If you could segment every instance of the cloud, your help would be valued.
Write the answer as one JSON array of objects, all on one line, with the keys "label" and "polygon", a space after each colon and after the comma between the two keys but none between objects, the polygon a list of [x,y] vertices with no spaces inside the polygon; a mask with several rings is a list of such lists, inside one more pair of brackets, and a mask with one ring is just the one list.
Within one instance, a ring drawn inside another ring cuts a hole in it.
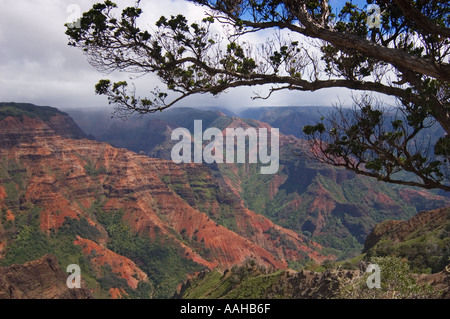
[{"label": "cloud", "polygon": [[35,1],[15,0],[3,0],[0,5],[0,30],[3,30],[0,39],[0,101],[17,101],[58,106],[103,103],[100,99],[93,94],[93,86],[96,77],[95,70],[89,65],[81,52],[68,47],[64,24],[68,18],[67,8],[69,1],[39,0]]},{"label": "cloud", "polygon": [[[50,105],[63,108],[104,106],[108,104],[105,97],[95,95],[94,87],[98,80],[106,77],[92,67],[80,50],[68,46],[64,26],[77,12],[77,8],[82,12],[89,10],[94,3],[101,2],[100,0],[1,0],[0,5],[0,101],[28,102],[43,105]],[[217,98],[207,95],[195,96],[181,102],[180,105],[193,106],[197,105],[240,106],[275,105],[328,105],[339,96],[350,96],[346,90],[331,90],[312,93],[300,92],[283,92],[275,94],[268,100],[251,100],[254,91],[267,90],[266,86],[233,89]],[[169,16],[181,13],[191,21],[203,19],[205,9],[183,0],[148,0],[140,2],[143,9],[143,26],[152,27],[161,15]],[[139,94],[144,95],[156,86],[164,87],[153,74],[136,80]],[[122,73],[116,73],[109,76],[113,81],[129,80],[129,75]],[[122,8],[134,4],[133,0],[114,1]],[[248,41],[258,41],[262,39],[258,34]]]}]

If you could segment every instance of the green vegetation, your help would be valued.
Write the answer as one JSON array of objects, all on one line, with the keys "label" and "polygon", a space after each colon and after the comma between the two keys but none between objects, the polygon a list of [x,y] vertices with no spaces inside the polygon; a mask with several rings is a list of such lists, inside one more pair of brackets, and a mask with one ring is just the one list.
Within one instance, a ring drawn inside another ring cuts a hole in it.
[{"label": "green vegetation", "polygon": [[[236,299],[251,299],[258,298],[258,296],[264,296],[268,289],[277,283],[280,279],[280,275],[283,271],[281,270],[268,275],[261,275],[254,277],[244,277],[238,289],[234,289],[228,293],[227,298]],[[235,282],[242,277],[235,276],[237,277],[232,277],[234,282]]]},{"label": "green vegetation", "polygon": [[269,288],[275,285],[281,279],[281,275],[285,272],[283,270],[267,273],[265,269],[257,267],[254,262],[249,261],[244,265],[239,267],[235,266],[223,273],[215,270],[203,273],[194,279],[190,280],[187,288],[182,294],[183,299],[217,299],[221,298],[234,299],[255,299],[264,298]]},{"label": "green vegetation", "polygon": [[[187,278],[187,274],[204,269],[190,260],[181,257],[182,252],[173,245],[169,238],[164,238],[164,243],[161,242],[163,238],[157,238],[153,241],[146,237],[133,233],[127,225],[122,222],[123,211],[118,211],[106,213],[101,212],[97,215],[98,219],[105,227],[110,238],[107,248],[134,261],[148,276],[154,288],[153,298],[167,298],[173,295],[178,284]],[[149,291],[148,286],[143,285],[142,289]]]},{"label": "green vegetation", "polygon": [[[276,193],[271,185],[273,176],[259,174],[258,165],[238,165],[238,178],[228,170],[228,175],[234,175],[234,179],[241,180],[242,194],[247,207],[270,218],[274,223],[302,234],[321,244],[341,260],[355,256],[361,252],[366,236],[376,224],[386,219],[407,219],[417,213],[423,205],[427,205],[423,199],[421,203],[408,204],[399,195],[399,191],[388,185],[375,180],[358,176],[349,176],[344,170],[307,162],[292,156],[287,149],[282,151],[281,158],[281,166],[278,178],[285,180]],[[376,194],[393,200],[382,205]],[[347,174],[342,182],[337,182],[340,174]],[[316,224],[321,224],[320,232],[316,232]],[[319,223],[320,218],[325,219]]]},{"label": "green vegetation", "polygon": [[50,252],[50,242],[48,237],[44,234],[36,227],[26,225],[21,227],[18,233],[13,242],[9,245],[6,256],[3,260],[1,260],[2,265],[21,264],[41,257],[46,254]]},{"label": "green vegetation", "polygon": [[[73,244],[77,236],[95,241],[99,241],[103,234],[95,227],[89,224],[85,218],[77,219],[66,218],[62,227],[47,234],[40,229],[40,209],[33,206],[28,210],[17,213],[15,221],[6,222],[6,211],[3,207],[0,211],[0,221],[6,231],[8,243],[5,258],[0,260],[0,266],[25,263],[39,258],[46,254],[55,255],[64,273],[68,265],[73,264],[80,265],[83,278],[88,287],[96,291],[96,298],[109,298],[108,292],[109,288],[123,288],[126,293],[125,298],[167,298],[173,295],[178,284],[187,278],[187,274],[204,269],[195,263],[182,257],[182,252],[167,238],[156,238],[153,242],[148,238],[132,232],[126,224],[122,221],[123,211],[111,212],[106,213],[101,210],[102,200],[100,199],[90,207],[90,211],[106,229],[110,238],[107,248],[132,260],[148,275],[150,282],[140,282],[136,290],[128,287],[124,279],[113,273],[109,265],[102,266],[100,273],[92,267],[90,260],[95,256],[95,252],[89,256],[84,256],[81,247]],[[199,247],[203,244],[199,242]]]},{"label": "green vegetation", "polygon": [[114,274],[110,266],[111,265],[106,265],[102,267],[102,274],[99,279],[100,286],[106,291],[107,291],[112,288],[120,288],[124,289],[128,288],[126,279],[118,277],[116,274]]},{"label": "green vegetation", "polygon": [[52,117],[58,114],[66,114],[53,107],[45,106],[37,106],[32,104],[20,103],[0,103],[0,121],[9,116],[17,117],[21,117],[25,115],[31,118],[39,118],[44,121],[48,121]]},{"label": "green vegetation", "polygon": [[211,298],[210,295],[211,293],[216,292],[218,287],[225,287],[221,282],[222,275],[218,270],[214,270],[209,272],[204,275],[204,279],[200,285],[200,280],[194,281],[189,289],[188,293],[183,297],[186,299],[192,299]]},{"label": "green vegetation", "polygon": [[103,166],[101,166],[97,168],[95,164],[90,161],[87,161],[87,163],[84,167],[86,171],[87,175],[91,176],[92,177],[97,177],[95,176],[106,174],[107,172],[106,168]]},{"label": "green vegetation", "polygon": [[204,169],[196,172],[195,174],[187,174],[187,180],[195,198],[196,205],[203,211],[207,211],[207,206],[216,199],[217,195],[217,188],[213,181],[211,181],[208,170]]},{"label": "green vegetation", "polygon": [[[274,223],[297,232],[323,245],[328,253],[334,254],[342,260],[356,256],[361,252],[366,236],[376,224],[386,219],[405,220],[420,211],[433,209],[444,206],[446,202],[442,200],[430,201],[422,196],[405,199],[404,195],[400,196],[403,186],[381,183],[375,179],[362,177],[346,170],[317,163],[296,155],[298,151],[293,145],[287,144],[280,151],[280,170],[276,176],[259,174],[260,165],[236,164],[205,165],[195,170],[186,169],[184,176],[160,176],[162,180],[190,205],[206,213],[217,223],[235,231],[239,231],[236,226],[236,213],[232,203],[240,199],[222,185],[224,178],[237,191],[248,208],[271,219]],[[215,112],[196,109],[180,108],[153,114],[152,117],[187,128],[192,132],[195,119],[202,119],[204,128],[215,127],[222,129],[234,119],[229,116],[220,116]],[[294,118],[300,122],[289,122],[293,131],[295,124],[300,132],[303,121],[315,122],[319,118],[314,114],[319,108],[275,108],[268,111],[253,108],[251,112],[263,114],[258,119],[271,122],[282,131],[284,121],[293,117],[293,113],[300,114]],[[131,135],[136,132],[128,126],[120,129],[120,135]],[[212,204],[218,202],[221,210],[212,214]],[[259,126],[252,120],[240,119],[246,124]],[[149,125],[142,125],[135,125],[137,131]],[[323,114],[329,113],[330,109],[320,109]],[[133,148],[135,144],[131,143],[126,147]],[[252,116],[248,111],[246,116]],[[167,146],[164,141],[161,145]],[[111,129],[105,131],[115,131]]]},{"label": "green vegetation", "polygon": [[62,232],[62,233],[73,236],[75,238],[77,235],[85,239],[88,239],[94,241],[98,240],[101,236],[100,231],[95,227],[90,224],[85,218],[75,219],[70,218],[66,217],[65,221],[62,227],[58,231],[58,233]]},{"label": "green vegetation", "polygon": [[430,285],[420,285],[411,271],[408,262],[396,257],[374,257],[368,260],[371,264],[377,264],[380,268],[380,278],[381,288],[368,289],[367,281],[371,273],[360,272],[356,277],[346,275],[344,269],[358,270],[354,263],[361,261],[361,256],[345,263],[338,263],[326,260],[321,266],[309,260],[304,269],[324,273],[316,276],[316,281],[308,283],[303,280],[307,277],[300,274],[296,277],[287,275],[286,270],[270,271],[259,268],[253,264],[248,263],[240,267],[235,266],[223,273],[216,271],[204,272],[190,280],[183,288],[179,297],[186,299],[261,299],[292,298],[299,295],[299,287],[310,289],[309,293],[316,298],[326,298],[353,299],[364,299],[379,298],[383,299],[426,298],[433,298],[438,297],[440,292],[435,292]]},{"label": "green vegetation", "polygon": [[216,114],[217,118],[211,123],[210,127],[216,127],[222,130],[229,126],[232,122],[234,120],[230,117],[224,117]]},{"label": "green vegetation", "polygon": [[395,256],[408,259],[413,271],[419,273],[435,273],[443,270],[448,265],[450,256],[450,222],[448,222],[437,229],[417,236],[417,237],[412,236],[399,243],[394,243],[388,239],[381,240],[373,247],[367,251],[367,256]]},{"label": "green vegetation", "polygon": [[[251,227],[237,228],[235,204],[240,198],[218,186],[224,176],[228,176],[234,186],[242,187],[242,197],[249,208],[265,215],[277,224],[292,229],[325,246],[323,252],[337,255],[341,261],[335,263],[327,262],[319,266],[306,258],[301,261],[289,261],[289,267],[297,270],[308,269],[321,272],[339,267],[346,269],[356,269],[359,262],[374,257],[382,257],[379,262],[386,262],[388,269],[403,274],[408,271],[432,273],[442,270],[446,265],[450,256],[450,225],[444,224],[439,228],[424,234],[414,234],[400,243],[384,238],[364,255],[354,256],[361,251],[365,236],[376,223],[387,218],[394,219],[404,219],[415,214],[422,203],[406,204],[399,195],[397,190],[373,180],[357,177],[339,177],[340,171],[289,157],[284,153],[279,177],[284,181],[281,185],[273,186],[273,176],[259,174],[260,165],[225,165],[209,170],[206,165],[192,170],[185,169],[185,176],[163,176],[162,180],[191,205],[208,214],[217,223],[231,230],[251,236]],[[101,196],[102,188],[98,186],[99,198],[85,213],[107,231],[97,229],[85,218],[75,219],[67,218],[57,231],[43,232],[40,226],[40,208],[25,199],[25,191],[29,175],[20,163],[3,157],[0,162],[0,179],[8,197],[0,211],[0,229],[8,243],[5,256],[0,262],[2,266],[30,261],[47,254],[55,254],[64,272],[68,264],[77,264],[81,266],[84,281],[102,297],[109,297],[107,292],[111,287],[124,289],[129,298],[166,298],[172,296],[178,284],[186,279],[189,274],[205,268],[183,257],[184,252],[170,239],[161,235],[151,238],[142,234],[136,234],[123,219],[124,211],[102,211],[107,198]],[[206,274],[202,281],[194,281],[188,296],[195,298],[261,298],[280,281],[282,272],[269,273],[252,265],[236,267],[223,274],[213,271]],[[136,290],[129,288],[125,280],[114,273],[108,265],[101,267],[100,272],[92,266],[91,262],[96,253],[85,257],[80,247],[72,243],[77,236],[103,243],[109,249],[134,261],[149,277],[150,282],[140,282]],[[172,229],[173,233],[206,259],[213,260],[213,252],[204,245],[204,241],[198,234],[198,230],[189,238],[186,231],[181,231],[181,236]],[[296,249],[295,243],[272,228],[264,232],[282,249]],[[107,173],[106,168],[87,158],[83,158],[87,174],[93,177]],[[43,172],[60,181],[64,180],[64,176],[48,167]],[[402,294],[406,294],[414,284],[404,275],[401,279],[405,284]],[[229,118],[211,116],[211,122],[222,125],[228,124]],[[385,205],[373,195],[388,195],[393,200]],[[408,270],[393,257],[408,258]],[[7,221],[7,208],[13,211],[16,220]],[[319,205],[328,200],[333,208],[323,208]],[[212,206],[219,202],[219,210],[212,214]],[[50,116],[50,112],[38,116]],[[418,294],[423,292],[414,290]]]},{"label": "green vegetation", "polygon": [[22,165],[16,161],[12,159],[2,158],[0,161],[0,181],[2,181],[2,185],[5,189],[7,194],[6,204],[10,207],[13,208],[19,205],[20,200],[22,197],[27,178],[27,174],[26,171]]},{"label": "green vegetation", "polygon": [[237,165],[239,170],[239,174],[241,177],[243,191],[242,195],[245,201],[246,206],[253,210],[257,212],[261,212],[265,210],[265,205],[267,201],[267,196],[270,190],[269,188],[272,177],[271,175],[260,174],[260,164],[256,165]]},{"label": "green vegetation", "polygon": [[[205,167],[198,167],[192,172],[187,168],[182,178],[176,180],[172,178],[164,177],[161,178],[171,189],[192,206],[209,215],[216,223],[225,227],[233,231],[239,231],[236,222],[236,213],[233,206],[236,201],[236,197],[217,185],[213,176],[219,172],[210,170]],[[219,210],[218,214],[213,214],[212,209],[215,202],[219,202]]]},{"label": "green vegetation", "polygon": [[33,207],[18,214],[14,222],[10,221],[10,227],[7,238],[10,243],[7,247],[6,256],[0,260],[0,265],[5,266],[25,263],[39,258],[47,254],[55,255],[60,265],[63,272],[65,272],[68,265],[73,264],[78,264],[83,275],[83,279],[87,284],[89,288],[95,288],[98,284],[94,274],[90,268],[88,259],[84,256],[80,247],[73,244],[75,237],[74,231],[66,227],[62,229],[57,233],[46,234],[40,230],[40,208]]},{"label": "green vegetation", "polygon": [[220,212],[219,216],[215,217],[214,219],[216,223],[221,225],[235,232],[239,230],[236,221],[235,212],[232,206],[230,205],[222,204],[220,207]]},{"label": "green vegetation", "polygon": [[367,284],[367,279],[371,274],[367,273],[359,280],[354,283],[348,285],[341,291],[340,298],[374,299],[403,299],[408,298],[412,299],[425,298],[432,298],[436,295],[432,287],[428,285],[418,285],[413,275],[408,262],[404,261],[400,258],[394,257],[371,257],[370,262],[379,266],[380,270],[380,280],[381,288],[376,288],[368,289]]},{"label": "green vegetation", "polygon": [[[273,85],[267,96],[255,92],[255,98],[269,98],[274,91],[285,90],[312,91],[333,87],[345,87],[351,90],[365,92],[358,98],[354,98],[354,111],[339,108],[332,114],[321,116],[321,122],[303,127],[303,131],[308,137],[309,147],[320,151],[311,153],[321,161],[387,182],[429,188],[439,188],[449,191],[447,169],[450,123],[447,113],[449,105],[447,93],[449,80],[448,4],[444,1],[408,2],[367,1],[376,6],[378,12],[376,26],[368,15],[369,6],[350,2],[341,7],[318,1],[308,1],[299,6],[289,1],[246,1],[228,2],[201,0],[190,0],[207,10],[204,19],[197,23],[189,22],[183,14],[174,15],[169,19],[163,16],[156,23],[157,28],[139,28],[142,9],[138,6],[122,8],[122,20],[116,20],[118,5],[109,0],[99,3],[84,13],[78,28],[66,23],[69,45],[81,49],[93,65],[111,71],[148,72],[148,64],[168,89],[181,95],[167,102],[169,94],[157,88],[152,92],[157,98],[138,97],[126,81],[112,82],[108,79],[101,79],[95,87],[96,93],[107,97],[118,117],[129,117],[137,113],[141,115],[165,110],[192,94],[209,93],[216,96],[231,88],[260,84]],[[264,33],[269,30],[289,29],[296,36],[280,41],[276,36],[251,44],[235,41],[244,32]],[[322,44],[314,59],[310,56],[295,39],[303,36]],[[439,139],[417,144],[418,133],[427,134],[431,123],[437,122],[441,131]],[[382,99],[373,97],[367,91],[395,97],[399,107],[395,113],[383,105]],[[212,23],[226,25],[229,32],[227,39],[215,42]],[[401,170],[416,175],[417,181],[406,183],[394,175]],[[382,81],[387,68],[393,70],[391,81]],[[254,47],[272,47],[256,55],[252,53]],[[303,72],[314,69],[314,76],[305,77]]]}]

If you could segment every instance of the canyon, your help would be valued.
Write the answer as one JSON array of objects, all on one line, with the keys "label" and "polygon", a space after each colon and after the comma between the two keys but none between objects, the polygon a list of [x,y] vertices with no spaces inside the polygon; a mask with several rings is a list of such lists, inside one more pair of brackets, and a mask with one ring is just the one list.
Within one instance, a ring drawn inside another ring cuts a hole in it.
[{"label": "canyon", "polygon": [[[210,127],[216,127],[223,131],[229,128],[271,128],[267,123],[225,115],[221,112],[198,112],[176,114],[169,119],[153,118],[133,129],[133,123],[122,123],[123,130],[116,130],[114,134],[135,142],[134,148],[126,145],[114,146],[108,143],[108,137],[99,142],[88,130],[85,134],[69,115],[54,108],[12,103],[0,103],[0,266],[22,265],[50,254],[64,271],[68,264],[80,264],[85,287],[94,298],[167,298],[173,295],[182,282],[206,270],[224,272],[233,267],[253,263],[269,271],[285,271],[289,268],[300,268],[311,262],[318,264],[356,254],[362,249],[365,238],[378,222],[391,218],[403,220],[413,216],[421,209],[442,207],[450,203],[446,197],[435,193],[407,188],[393,188],[359,176],[312,162],[293,153],[303,143],[296,136],[280,134],[280,173],[271,175],[259,175],[260,166],[249,163],[238,164],[174,163],[169,156],[174,142],[170,140],[171,132],[183,124],[194,123],[194,117],[201,116]],[[139,138],[130,138],[130,134],[141,134]]]},{"label": "canyon", "polygon": [[[94,273],[94,277],[101,277],[101,271],[94,270],[107,265],[111,273],[127,281],[127,286],[135,290],[139,282],[149,280],[138,265],[126,257],[119,256],[108,248],[110,233],[99,219],[120,210],[123,214],[120,220],[131,232],[159,245],[169,244],[176,249],[181,259],[188,259],[199,268],[224,269],[251,259],[270,268],[287,268],[287,260],[301,260],[307,257],[320,261],[328,258],[321,253],[322,247],[299,234],[274,224],[269,219],[246,208],[235,194],[227,193],[216,184],[209,171],[201,165],[191,164],[177,165],[171,161],[151,158],[88,139],[82,135],[73,135],[73,130],[67,128],[67,116],[54,109],[55,114],[46,121],[26,115],[6,117],[0,121],[2,171],[0,176],[0,209],[4,212],[0,232],[0,254],[8,260],[8,248],[11,242],[17,241],[13,232],[19,232],[18,237],[25,236],[22,232],[35,232],[41,236],[55,236],[72,221],[76,221],[96,236],[84,238],[78,233],[71,243],[80,247]],[[233,231],[213,220],[224,210],[228,210],[235,220],[237,231]],[[279,246],[281,238],[292,243],[290,247]],[[270,228],[280,235],[274,238],[267,233]],[[32,218],[39,228],[33,229]],[[173,189],[178,189],[183,196],[178,195]],[[197,201],[201,202],[202,208],[198,207]]]}]

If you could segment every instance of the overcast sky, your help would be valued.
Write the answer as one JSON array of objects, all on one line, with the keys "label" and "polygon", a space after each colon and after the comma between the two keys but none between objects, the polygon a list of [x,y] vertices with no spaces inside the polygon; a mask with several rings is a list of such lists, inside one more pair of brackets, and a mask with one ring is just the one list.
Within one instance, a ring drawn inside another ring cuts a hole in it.
[{"label": "overcast sky", "polygon": [[[130,81],[128,74],[120,73],[107,76],[96,71],[87,61],[80,49],[69,47],[64,25],[74,16],[90,9],[94,3],[103,2],[99,0],[0,0],[0,102],[27,102],[39,105],[48,105],[63,108],[92,107],[109,105],[105,96],[95,96],[94,86],[101,78],[110,78],[114,81],[125,80]],[[350,102],[348,90],[330,89],[313,93],[284,91],[275,94],[268,100],[251,100],[254,91],[263,88],[239,88],[231,90],[217,98],[207,95],[195,96],[180,102],[179,106],[228,106],[235,107],[258,106],[330,105],[339,99]],[[204,15],[203,9],[183,0],[142,0],[141,4],[144,14],[143,18],[152,26],[161,15],[168,16],[181,13],[188,17],[189,21],[200,20]],[[153,75],[138,80],[138,88],[140,95],[145,95],[144,89],[149,91],[159,84],[158,79]],[[120,8],[134,4],[133,0],[116,0]]]}]

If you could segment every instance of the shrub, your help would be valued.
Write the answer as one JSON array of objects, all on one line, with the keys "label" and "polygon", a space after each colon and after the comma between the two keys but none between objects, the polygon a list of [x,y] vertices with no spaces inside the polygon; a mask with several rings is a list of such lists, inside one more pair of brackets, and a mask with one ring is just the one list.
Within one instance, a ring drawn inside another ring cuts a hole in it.
[{"label": "shrub", "polygon": [[369,289],[367,285],[367,279],[372,274],[368,273],[358,280],[348,285],[342,289],[340,298],[361,299],[421,299],[434,298],[435,294],[431,285],[421,285],[417,284],[416,280],[412,273],[409,265],[406,260],[395,257],[388,256],[386,257],[371,257],[370,262],[380,267],[380,275],[381,287]]}]

